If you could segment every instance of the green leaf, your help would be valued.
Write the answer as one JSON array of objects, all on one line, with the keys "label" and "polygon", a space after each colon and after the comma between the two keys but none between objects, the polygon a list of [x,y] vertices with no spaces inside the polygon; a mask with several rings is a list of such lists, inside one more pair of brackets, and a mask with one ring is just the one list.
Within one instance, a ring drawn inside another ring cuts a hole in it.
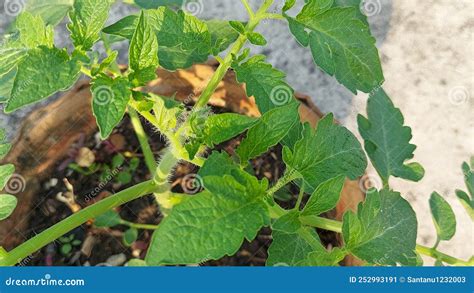
[{"label": "green leaf", "polygon": [[408,202],[401,197],[399,193],[385,189],[378,191],[371,189],[367,194],[365,202],[359,204],[357,215],[350,211],[344,213],[342,231],[345,244],[347,249],[355,256],[371,264],[380,265],[415,265],[417,257],[415,252],[417,231],[417,222],[416,215]]},{"label": "green leaf", "polygon": [[156,10],[152,10],[146,11],[149,22],[155,29],[159,43],[159,53],[160,65],[166,69],[173,70],[190,67],[192,64],[206,61],[211,51],[211,37],[206,24],[197,18],[182,11],[175,12],[167,7],[161,7]]},{"label": "green leaf", "polygon": [[105,27],[102,31],[107,34],[119,36],[127,39],[131,40],[133,36],[137,26],[139,17],[136,15],[130,15],[121,19],[115,23],[109,26]]},{"label": "green leaf", "polygon": [[295,146],[297,142],[301,139],[303,131],[303,123],[299,122],[292,127],[285,138],[281,142],[283,146],[287,146],[290,149],[294,149]]},{"label": "green leaf", "polygon": [[25,10],[35,15],[39,15],[44,21],[48,25],[54,26],[58,25],[71,9],[74,3],[74,0],[28,0]]},{"label": "green leaf", "polygon": [[238,21],[237,21],[232,20],[228,22],[232,29],[239,34],[244,34],[246,30],[245,26],[242,22]]},{"label": "green leaf", "polygon": [[456,195],[467,212],[473,221],[474,221],[474,200],[470,198],[468,194],[465,192],[461,190],[456,190]]},{"label": "green leaf", "polygon": [[343,188],[345,180],[345,175],[340,175],[340,176],[330,179],[320,184],[312,194],[309,199],[300,215],[303,216],[316,216],[331,210],[336,207],[337,203],[339,202],[340,194]]},{"label": "green leaf", "polygon": [[125,231],[123,237],[123,241],[126,246],[130,246],[137,240],[138,236],[138,230],[135,228],[129,228],[129,229]]},{"label": "green leaf", "polygon": [[130,67],[133,72],[130,77],[130,80],[136,80],[135,85],[138,86],[146,83],[156,78],[156,74],[155,72],[158,66],[158,42],[155,33],[149,24],[148,24],[143,12],[142,12],[139,19],[138,25],[130,43],[129,59]]},{"label": "green leaf", "polygon": [[4,158],[8,153],[11,149],[11,147],[12,147],[10,143],[1,143],[0,146],[0,160]]},{"label": "green leaf", "polygon": [[0,103],[4,103],[7,102],[10,97],[11,90],[12,90],[15,78],[17,72],[15,68],[14,70],[12,70],[8,73],[0,77]]},{"label": "green leaf", "polygon": [[67,243],[65,244],[63,244],[60,248],[60,252],[65,256],[70,255],[68,254],[72,251],[72,247],[73,248],[71,244]]},{"label": "green leaf", "polygon": [[16,69],[17,65],[27,56],[28,50],[36,48],[42,45],[49,47],[53,47],[54,40],[52,27],[46,27],[41,17],[33,15],[27,12],[22,12],[17,18],[15,24],[15,28],[17,32],[14,37],[8,36],[4,38],[3,45],[0,45],[0,102],[5,102],[10,98],[17,70]]},{"label": "green leaf", "polygon": [[203,139],[208,147],[212,147],[233,138],[243,132],[257,123],[259,121],[255,118],[233,113],[225,113],[223,114],[211,115],[206,119],[204,127],[200,135]]},{"label": "green leaf", "polygon": [[258,121],[255,125],[250,128],[245,139],[241,143],[236,152],[239,156],[242,163],[247,161],[267,151],[271,147],[280,142],[286,135],[293,126],[295,124],[299,121],[298,111],[299,103],[295,102],[294,103],[273,109],[265,113]]},{"label": "green leaf", "polygon": [[233,255],[242,244],[244,239],[251,240],[255,237],[259,229],[270,222],[269,213],[264,200],[265,192],[269,182],[260,182],[255,178],[241,171],[234,172],[233,176],[208,176],[204,178],[204,184],[207,190],[184,201],[174,207],[169,216],[164,219],[155,232],[145,261],[150,265],[181,264],[194,264],[203,262],[210,259],[218,259],[226,255]]},{"label": "green leaf", "polygon": [[184,0],[135,0],[134,2],[139,6],[142,8],[147,9],[152,9],[157,8],[161,6],[168,6],[181,7],[182,5]]},{"label": "green leaf", "polygon": [[301,264],[303,266],[337,266],[339,262],[340,262],[346,257],[346,252],[342,249],[336,247],[329,251],[325,250],[321,250],[315,251],[310,253],[307,257]]},{"label": "green leaf", "polygon": [[235,31],[231,25],[227,21],[219,20],[207,20],[205,22],[208,28],[209,32],[211,36],[211,43],[212,55],[216,56],[221,52],[227,49],[230,45],[236,41],[239,36],[239,33]]},{"label": "green leaf", "polygon": [[362,13],[362,3],[368,2],[367,3],[367,5],[372,5],[375,9],[379,9],[381,8],[376,6],[378,6],[380,2],[373,2],[361,0],[335,0],[333,6],[334,7],[354,7],[356,10],[356,17],[366,24],[368,25],[367,17],[366,15]]},{"label": "green leaf", "polygon": [[242,83],[246,83],[247,96],[254,96],[259,109],[262,114],[274,108],[288,104],[294,100],[294,90],[284,81],[286,74],[274,68],[269,64],[264,61],[264,56],[258,55],[252,57],[244,63],[239,65],[234,65],[238,81]]},{"label": "green leaf", "polygon": [[91,72],[92,75],[94,76],[105,71],[110,65],[116,61],[118,55],[118,51],[113,51],[105,58],[104,58],[98,67],[92,67]]},{"label": "green leaf", "polygon": [[117,212],[113,210],[110,210],[95,218],[94,225],[97,227],[113,227],[121,224],[122,223],[122,219],[121,218]]},{"label": "green leaf", "polygon": [[434,224],[436,228],[437,234],[439,240],[450,240],[454,235],[456,231],[456,220],[455,215],[451,207],[447,201],[440,195],[436,192],[432,192],[429,202],[432,216]]},{"label": "green leaf", "polygon": [[309,254],[315,251],[324,251],[324,249],[315,230],[311,228],[302,226],[298,218],[300,214],[296,211],[292,211],[277,219],[272,225],[272,237],[273,241],[268,250],[268,257],[266,263],[267,266],[300,266],[305,261]]},{"label": "green leaf", "polygon": [[[27,48],[12,48],[8,47],[0,46],[0,77],[5,78],[9,78],[4,76],[9,75],[11,79],[12,72],[14,72],[13,75],[15,75],[17,70],[13,70],[19,62],[27,55]],[[3,89],[3,84],[0,85]],[[8,92],[8,98],[10,93]],[[11,87],[10,90],[11,92]]]},{"label": "green leaf", "polygon": [[285,12],[289,10],[296,4],[296,0],[286,0],[284,5],[282,9],[283,12]]},{"label": "green leaf", "polygon": [[11,93],[5,112],[9,113],[27,105],[37,102],[52,95],[56,92],[66,90],[72,86],[79,76],[80,70],[80,64],[75,60],[71,60],[65,49],[61,50],[54,48],[41,47],[30,50],[28,54],[19,65]]},{"label": "green leaf", "polygon": [[22,12],[17,18],[15,22],[15,28],[17,32],[13,37],[11,35],[4,38],[3,45],[0,45],[0,77],[5,75],[8,73],[13,71],[16,66],[20,63],[27,54],[29,49],[33,49],[43,45],[49,47],[53,47],[54,42],[53,33],[53,27],[46,27],[40,16],[35,16],[28,12]]},{"label": "green leaf", "polygon": [[51,26],[46,27],[46,26],[43,20],[40,16],[35,16],[28,12],[23,12],[18,16],[16,20],[15,25],[20,35],[20,39],[19,40],[24,47],[29,48],[35,48],[42,45],[49,47],[53,47],[54,43],[54,32]]},{"label": "green leaf", "polygon": [[230,175],[232,172],[240,170],[238,165],[234,163],[230,157],[225,153],[221,153],[214,150],[204,163],[197,174],[203,178],[207,176],[219,176]]},{"label": "green leaf", "polygon": [[390,175],[414,181],[418,181],[424,176],[424,169],[419,163],[412,163],[404,165],[405,161],[411,159],[416,146],[410,143],[412,136],[410,127],[404,125],[404,119],[402,113],[397,109],[381,87],[369,95],[367,109],[368,119],[358,114],[358,123],[359,131],[364,140],[365,149],[377,171],[384,181],[388,180]]},{"label": "green leaf", "polygon": [[462,169],[464,176],[464,181],[469,193],[472,196],[470,197],[474,197],[474,157],[471,157],[471,162],[470,166],[467,162],[464,162],[462,165]]},{"label": "green leaf", "polygon": [[470,164],[466,162],[462,163],[462,169],[464,177],[464,181],[468,191],[468,193],[461,190],[456,190],[456,195],[462,204],[473,221],[474,221],[474,157],[471,157]]},{"label": "green leaf", "polygon": [[13,212],[17,204],[17,200],[15,196],[10,195],[6,194],[0,194],[0,221],[5,219],[9,217]]},{"label": "green leaf", "polygon": [[[211,35],[208,30],[206,23],[191,15],[187,14],[182,11],[175,12],[167,7],[161,7],[155,10],[147,10],[144,12],[148,22],[153,28],[159,41],[158,53],[161,66],[169,70],[173,70],[190,67],[192,64],[206,61],[211,51]],[[103,30],[105,33],[117,35],[130,39],[138,23],[138,16],[128,16]]]},{"label": "green leaf", "polygon": [[265,46],[267,43],[266,38],[265,40],[264,36],[259,33],[255,32],[249,32],[247,35],[249,42],[254,45],[261,46]]},{"label": "green leaf", "polygon": [[111,2],[110,0],[74,0],[73,10],[69,14],[71,22],[68,26],[71,33],[71,38],[75,47],[86,51],[90,50],[95,43],[100,39],[100,32],[104,25],[108,17],[108,13],[110,8]]},{"label": "green leaf", "polygon": [[124,164],[125,160],[125,157],[121,154],[116,154],[112,159],[112,169],[116,169],[120,167]]},{"label": "green leaf", "polygon": [[132,174],[130,172],[126,171],[122,171],[117,174],[117,178],[116,176],[118,182],[124,185],[129,184],[132,180]]},{"label": "green leaf", "polygon": [[123,77],[118,77],[114,79],[106,75],[99,75],[92,80],[92,85],[91,89],[93,97],[93,101],[92,106],[94,115],[96,118],[97,124],[99,128],[102,139],[105,139],[111,134],[113,130],[121,121],[125,113],[128,102],[131,96],[131,93],[129,81]]},{"label": "green leaf", "polygon": [[6,185],[10,178],[13,174],[15,170],[15,166],[12,164],[9,164],[5,165],[0,165],[0,190],[2,190]]},{"label": "green leaf", "polygon": [[178,118],[184,110],[182,104],[172,99],[152,94],[150,94],[150,98],[154,104],[153,109],[157,122],[160,132],[167,133],[176,127]]},{"label": "green leaf", "polygon": [[358,7],[333,7],[334,0],[310,0],[296,18],[286,17],[289,21],[290,29],[300,43],[305,47],[309,45],[315,62],[327,73],[335,76],[338,81],[355,93],[359,90],[367,93],[382,84],[384,79],[376,46],[367,24],[361,21]]},{"label": "green leaf", "polygon": [[356,138],[349,130],[342,126],[333,123],[333,114],[329,114],[319,121],[315,134],[309,124],[305,124],[303,129],[302,138],[297,142],[292,150],[285,146],[283,150],[283,159],[288,168],[298,171],[304,178],[305,192],[312,192],[323,182],[343,174],[353,180],[363,175],[367,165],[367,160],[360,144]]}]

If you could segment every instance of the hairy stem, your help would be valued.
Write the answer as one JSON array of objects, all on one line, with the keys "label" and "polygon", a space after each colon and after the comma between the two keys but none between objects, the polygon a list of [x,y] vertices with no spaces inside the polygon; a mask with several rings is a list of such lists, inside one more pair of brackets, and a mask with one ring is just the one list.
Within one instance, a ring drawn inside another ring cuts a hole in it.
[{"label": "hairy stem", "polygon": [[129,115],[131,119],[131,123],[133,127],[139,141],[145,160],[145,162],[150,172],[153,176],[157,168],[157,165],[151,148],[148,142],[148,138],[144,130],[139,117],[137,113],[133,108],[129,107]]},{"label": "hairy stem", "polygon": [[285,173],[275,184],[275,185],[270,188],[267,192],[270,196],[273,196],[275,192],[276,192],[292,181],[301,177],[298,172],[297,172],[294,170],[290,170],[286,172]]},{"label": "hairy stem", "polygon": [[[193,160],[189,159],[189,156],[186,150],[182,145],[182,144],[174,133],[168,132],[164,132],[160,131],[168,140],[170,145],[170,149],[175,155],[179,160],[184,160],[197,166],[202,166],[204,162],[204,159],[200,157],[195,157]],[[156,128],[160,129],[159,125],[154,115],[149,112],[143,111],[138,111],[137,108],[137,104],[132,101],[129,105],[136,110],[143,117]]]}]

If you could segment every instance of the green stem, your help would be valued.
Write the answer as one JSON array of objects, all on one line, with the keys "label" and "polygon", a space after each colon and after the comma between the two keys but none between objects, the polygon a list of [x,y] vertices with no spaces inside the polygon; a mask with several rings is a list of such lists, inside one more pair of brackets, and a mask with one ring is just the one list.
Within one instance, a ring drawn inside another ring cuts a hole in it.
[{"label": "green stem", "polygon": [[[179,161],[171,150],[167,149],[165,153],[163,155],[161,159],[153,180],[154,180],[155,184],[160,185],[167,185],[168,183],[168,178]],[[169,191],[169,189],[165,191]]]},{"label": "green stem", "polygon": [[286,185],[292,181],[301,177],[298,172],[294,171],[296,170],[291,170],[289,171],[288,171],[277,181],[275,185],[270,188],[267,192],[270,196],[273,196],[273,194]]},{"label": "green stem", "polygon": [[131,228],[139,229],[150,230],[156,230],[158,227],[158,225],[145,224],[135,223],[124,220],[122,220],[121,223]]},{"label": "green stem", "polygon": [[254,17],[254,13],[247,0],[241,0],[241,1],[248,13],[250,17],[250,18]]},{"label": "green stem", "polygon": [[145,162],[152,176],[155,172],[157,168],[157,165],[151,148],[148,142],[148,138],[144,130],[139,117],[136,111],[131,107],[129,107],[129,114],[131,121],[133,127],[139,141],[145,160]]},{"label": "green stem", "polygon": [[[218,86],[231,66],[233,61],[234,56],[237,56],[245,44],[247,40],[247,36],[243,33],[235,42],[230,51],[220,64],[214,74],[211,78],[209,82],[202,92],[199,98],[194,107],[194,110],[197,110],[206,106],[208,103],[212,95],[216,90]],[[260,8],[254,15],[250,15],[250,19],[247,25],[246,30],[248,32],[252,32],[263,18],[263,15],[265,15],[267,9],[270,7],[274,0],[265,0],[265,1]],[[245,6],[245,0],[244,3]]]},{"label": "green stem", "polygon": [[35,236],[17,247],[8,253],[5,257],[0,259],[0,266],[10,266],[14,265],[30,255],[39,249],[54,241],[65,234],[88,221],[90,219],[95,218],[105,212],[130,201],[151,193],[155,191],[159,187],[152,181],[146,181],[137,185],[136,185],[104,199],[72,215]]},{"label": "green stem", "polygon": [[305,217],[300,217],[300,220],[302,224],[322,229],[335,232],[337,233],[341,233],[342,231],[342,222],[325,218],[316,216],[303,216]]},{"label": "green stem", "polygon": [[81,68],[81,72],[87,76],[89,77],[93,77],[92,76],[91,70],[83,66]]},{"label": "green stem", "polygon": [[168,177],[178,162],[179,160],[175,158],[172,152],[167,148],[156,170],[155,175],[153,180],[143,182],[104,199],[72,215],[44,231],[12,250],[4,257],[0,259],[0,266],[10,266],[15,264],[56,239],[86,222],[88,220],[96,217],[110,210],[135,199],[151,193],[162,193],[169,192],[170,189],[168,181]]},{"label": "green stem", "polygon": [[453,257],[438,251],[438,250],[417,244],[416,247],[416,251],[421,254],[440,260],[446,263],[451,265],[464,266],[472,266],[474,265],[474,261],[472,259],[469,261],[460,260],[460,259]]},{"label": "green stem", "polygon": [[[429,256],[433,258],[438,259],[446,263],[451,265],[466,266],[474,266],[474,259],[467,261],[462,260],[451,256],[441,252],[435,249],[420,245],[416,244],[416,251],[423,255]],[[302,224],[326,230],[331,231],[338,233],[342,233],[342,222],[328,219],[316,216],[307,216],[303,217],[299,217]]]},{"label": "green stem", "polygon": [[303,185],[300,189],[299,195],[298,196],[297,201],[294,208],[295,210],[299,210],[301,205],[302,200],[304,195],[304,187]]},{"label": "green stem", "polygon": [[[179,160],[184,160],[197,166],[202,166],[204,163],[204,158],[196,157],[192,160],[189,159],[189,156],[186,150],[182,145],[178,138],[172,133],[166,132],[161,132],[168,140],[170,144],[170,148],[171,150]],[[134,109],[151,124],[158,129],[160,129],[159,125],[154,115],[149,112],[142,111],[138,111],[137,107],[138,107],[136,102],[131,101],[129,104]]]},{"label": "green stem", "polygon": [[205,88],[202,92],[199,98],[194,107],[196,110],[205,107],[209,101],[212,95],[216,90],[220,82],[221,82],[231,65],[233,60],[233,56],[237,55],[243,47],[247,40],[247,36],[241,34],[234,44],[230,52],[219,66]]},{"label": "green stem", "polygon": [[274,0],[265,0],[261,7],[259,9],[256,14],[258,15],[262,15],[266,13],[266,12],[270,7],[273,4]]}]

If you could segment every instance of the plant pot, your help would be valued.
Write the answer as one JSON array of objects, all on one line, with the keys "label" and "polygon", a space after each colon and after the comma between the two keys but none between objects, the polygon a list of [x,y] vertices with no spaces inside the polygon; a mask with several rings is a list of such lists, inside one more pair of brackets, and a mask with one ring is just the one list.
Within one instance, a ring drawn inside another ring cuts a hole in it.
[{"label": "plant pot", "polygon": [[[0,245],[9,250],[27,240],[29,218],[35,202],[44,195],[40,193],[42,187],[40,183],[51,176],[54,169],[69,153],[72,145],[82,137],[92,137],[97,130],[94,117],[91,112],[91,98],[89,82],[84,80],[79,82],[69,91],[56,101],[33,112],[25,119],[17,137],[14,141],[12,150],[3,161],[15,164],[17,173],[9,183],[9,190],[17,195],[19,203],[14,213],[6,220],[0,224]],[[176,99],[188,104],[196,100],[214,72],[217,66],[216,61],[211,61],[206,64],[195,65],[189,69],[170,72],[161,69],[157,71],[158,78],[150,83],[147,87],[147,91],[166,96],[171,96],[175,95]],[[236,82],[235,74],[230,70],[225,77],[210,100],[210,105],[227,109],[227,111],[253,116],[260,116],[253,98],[246,98],[244,87]],[[347,180],[340,201],[335,210],[329,213],[330,217],[340,220],[346,210],[355,210],[358,204],[364,197],[357,181]],[[297,93],[296,98],[301,101],[300,114],[302,121],[308,122],[314,127],[323,115],[311,101],[310,97]],[[356,265],[360,264],[356,259],[349,257],[345,261],[345,265]]]}]

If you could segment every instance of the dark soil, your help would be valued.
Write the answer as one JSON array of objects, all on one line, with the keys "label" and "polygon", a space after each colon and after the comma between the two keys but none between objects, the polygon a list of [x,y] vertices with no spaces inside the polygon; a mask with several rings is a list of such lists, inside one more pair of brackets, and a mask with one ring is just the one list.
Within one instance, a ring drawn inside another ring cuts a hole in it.
[{"label": "dark soil", "polygon": [[[67,191],[62,179],[66,178],[73,185],[77,203],[83,208],[103,198],[149,178],[138,143],[128,118],[125,118],[109,140],[100,143],[93,137],[85,138],[74,146],[69,157],[57,163],[57,167],[51,178],[56,178],[58,182],[55,186],[51,186],[51,180],[42,183],[43,188],[34,205],[36,207],[29,221],[29,229],[25,235],[29,238],[42,231],[72,214],[71,208],[56,199],[58,193]],[[120,265],[132,258],[144,258],[152,234],[152,230],[139,230],[138,240],[128,247],[121,241],[126,226],[118,226],[111,228],[95,228],[91,219],[90,221],[66,235],[77,241],[70,252],[64,253],[61,248],[66,244],[59,239],[45,247],[23,262],[22,265],[41,266],[68,266],[103,265],[112,255],[122,260],[116,262]],[[74,160],[80,147],[86,147],[94,152],[97,163],[110,165],[114,155],[120,153],[126,156],[140,158],[140,165],[133,174],[131,183],[124,185],[117,183],[114,179],[104,183],[100,179],[100,172],[86,176],[67,168],[68,164]],[[233,256],[228,256],[216,261],[209,261],[200,265],[213,266],[264,266],[267,256],[267,250],[272,241],[270,228],[263,228],[252,242],[245,241],[239,251]],[[152,196],[147,196],[125,204],[118,210],[122,218],[135,223],[158,224],[163,217]],[[271,182],[275,182],[283,173],[285,167],[281,160],[281,147],[276,147],[251,163],[257,178],[267,177]],[[177,169],[172,180],[175,192],[182,192],[180,182],[185,175],[197,172],[197,167],[183,162]],[[157,157],[165,145],[163,138],[146,123],[144,124],[154,151]],[[286,209],[294,206],[298,192],[297,186],[289,186],[287,190],[292,196],[277,201]],[[317,231],[325,246],[338,246],[338,241],[334,233],[323,231]],[[218,146],[217,149],[232,154],[242,138],[237,138]]]}]

